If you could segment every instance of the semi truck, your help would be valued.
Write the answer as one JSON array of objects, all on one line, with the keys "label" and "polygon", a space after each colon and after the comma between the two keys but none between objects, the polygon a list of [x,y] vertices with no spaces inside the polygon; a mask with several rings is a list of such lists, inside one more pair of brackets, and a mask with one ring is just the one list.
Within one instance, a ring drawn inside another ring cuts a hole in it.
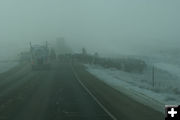
[{"label": "semi truck", "polygon": [[30,42],[30,48],[31,58],[31,62],[32,70],[41,69],[48,69],[50,68],[49,53],[49,49],[46,41],[46,45],[32,45]]}]

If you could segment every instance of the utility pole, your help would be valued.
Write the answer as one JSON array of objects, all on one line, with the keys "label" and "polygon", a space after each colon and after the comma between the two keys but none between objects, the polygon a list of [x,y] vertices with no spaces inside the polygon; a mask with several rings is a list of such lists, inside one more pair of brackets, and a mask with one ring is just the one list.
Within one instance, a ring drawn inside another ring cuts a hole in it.
[{"label": "utility pole", "polygon": [[154,76],[155,72],[155,68],[153,63],[152,72],[152,85],[154,89],[155,85],[155,74]]}]

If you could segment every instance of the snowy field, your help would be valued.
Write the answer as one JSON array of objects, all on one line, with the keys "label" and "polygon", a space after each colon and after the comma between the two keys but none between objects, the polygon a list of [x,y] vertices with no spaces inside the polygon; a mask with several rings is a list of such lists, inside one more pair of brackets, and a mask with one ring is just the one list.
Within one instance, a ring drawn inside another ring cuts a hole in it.
[{"label": "snowy field", "polygon": [[0,62],[0,73],[1,73],[5,72],[14,67],[19,63],[16,62]]},{"label": "snowy field", "polygon": [[178,68],[172,65],[165,64],[159,63],[160,64],[155,64],[154,75],[154,84],[153,86],[152,71],[152,67],[149,66],[144,72],[143,74],[131,73],[124,72],[113,68],[104,68],[100,66],[90,65],[87,64],[85,65],[88,71],[107,84],[116,89],[122,92],[123,92],[129,96],[134,98],[134,99],[143,103],[159,111],[164,112],[164,105],[167,104],[171,105],[172,104],[180,104],[180,68]]}]

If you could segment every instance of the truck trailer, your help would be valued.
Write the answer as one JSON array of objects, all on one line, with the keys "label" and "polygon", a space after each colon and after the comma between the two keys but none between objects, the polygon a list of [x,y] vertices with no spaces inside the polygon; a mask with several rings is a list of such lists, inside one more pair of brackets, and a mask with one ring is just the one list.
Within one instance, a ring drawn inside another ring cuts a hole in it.
[{"label": "truck trailer", "polygon": [[50,68],[49,53],[49,49],[47,45],[47,43],[46,41],[46,45],[32,45],[30,42],[30,48],[31,58],[31,62],[32,70],[41,69],[48,69]]}]

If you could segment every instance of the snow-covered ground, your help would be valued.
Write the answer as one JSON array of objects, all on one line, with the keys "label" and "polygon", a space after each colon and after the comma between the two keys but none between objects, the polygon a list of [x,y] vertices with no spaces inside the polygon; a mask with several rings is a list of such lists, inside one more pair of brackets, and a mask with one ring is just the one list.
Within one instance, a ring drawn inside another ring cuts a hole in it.
[{"label": "snow-covered ground", "polygon": [[0,62],[0,73],[1,73],[5,72],[14,67],[19,63],[16,62]]},{"label": "snow-covered ground", "polygon": [[107,84],[116,89],[127,94],[128,96],[132,97],[136,100],[141,102],[153,108],[162,112],[164,112],[164,105],[175,104],[180,104],[180,68],[176,68],[178,67],[172,65],[159,63],[160,64],[155,64],[154,77],[154,85],[153,87],[152,74],[152,67],[148,66],[147,70],[145,70],[143,74],[128,73],[113,68],[109,69],[101,67],[102,66],[89,65],[87,64],[85,65],[87,69],[90,73],[94,75]]},{"label": "snow-covered ground", "polygon": [[154,65],[158,68],[159,68],[168,72],[174,75],[179,77],[180,79],[180,67],[176,65],[164,63],[155,63]]}]

